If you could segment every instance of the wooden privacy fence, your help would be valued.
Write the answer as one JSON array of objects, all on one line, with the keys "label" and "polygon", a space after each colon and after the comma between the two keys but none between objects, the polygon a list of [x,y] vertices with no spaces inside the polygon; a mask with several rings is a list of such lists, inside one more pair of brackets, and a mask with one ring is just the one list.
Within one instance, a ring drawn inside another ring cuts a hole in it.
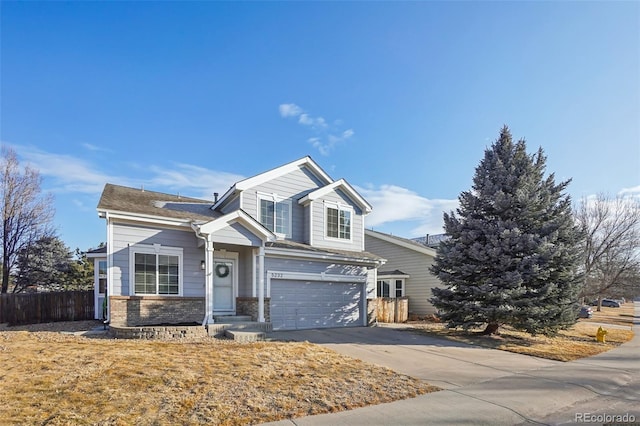
[{"label": "wooden privacy fence", "polygon": [[403,297],[399,298],[377,298],[377,321],[384,323],[399,323],[406,322],[408,318],[408,297]]},{"label": "wooden privacy fence", "polygon": [[11,325],[63,321],[87,320],[94,319],[94,290],[87,291],[77,291],[6,294],[0,294],[0,323],[7,323]]}]

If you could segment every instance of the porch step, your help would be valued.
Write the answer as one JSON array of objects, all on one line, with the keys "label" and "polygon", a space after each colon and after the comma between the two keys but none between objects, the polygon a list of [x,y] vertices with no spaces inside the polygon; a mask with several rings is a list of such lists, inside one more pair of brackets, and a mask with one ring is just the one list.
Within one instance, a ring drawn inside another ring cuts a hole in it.
[{"label": "porch step", "polygon": [[226,330],[235,331],[244,331],[267,332],[272,332],[272,324],[266,322],[264,323],[248,321],[244,322],[217,323],[209,324],[207,326],[207,331],[209,336],[213,337],[225,335]]},{"label": "porch step", "polygon": [[221,323],[228,324],[226,323],[247,322],[251,322],[252,319],[251,316],[239,315],[215,315],[213,316],[215,323]]},{"label": "porch step", "polygon": [[264,331],[252,330],[239,330],[227,329],[224,333],[227,337],[231,338],[235,341],[240,342],[249,342],[264,341],[266,333]]}]

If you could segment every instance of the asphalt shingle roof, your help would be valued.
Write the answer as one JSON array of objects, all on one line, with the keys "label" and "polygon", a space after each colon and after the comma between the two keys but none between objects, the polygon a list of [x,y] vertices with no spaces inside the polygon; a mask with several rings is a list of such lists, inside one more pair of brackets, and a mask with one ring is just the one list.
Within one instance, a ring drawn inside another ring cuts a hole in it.
[{"label": "asphalt shingle roof", "polygon": [[107,210],[134,213],[146,215],[180,219],[187,219],[209,221],[221,215],[211,210],[212,202],[205,200],[127,187],[111,184],[106,184],[98,204],[98,210]]}]

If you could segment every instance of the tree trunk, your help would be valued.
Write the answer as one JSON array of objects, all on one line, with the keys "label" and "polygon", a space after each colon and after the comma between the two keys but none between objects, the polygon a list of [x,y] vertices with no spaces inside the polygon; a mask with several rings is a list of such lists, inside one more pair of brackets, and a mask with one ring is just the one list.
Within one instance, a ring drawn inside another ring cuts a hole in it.
[{"label": "tree trunk", "polygon": [[501,326],[497,323],[488,323],[485,329],[481,334],[484,335],[490,335],[499,334],[499,328]]},{"label": "tree trunk", "polygon": [[8,292],[9,281],[10,275],[9,260],[7,256],[3,256],[2,272],[2,276],[1,287],[0,293],[4,294]]}]

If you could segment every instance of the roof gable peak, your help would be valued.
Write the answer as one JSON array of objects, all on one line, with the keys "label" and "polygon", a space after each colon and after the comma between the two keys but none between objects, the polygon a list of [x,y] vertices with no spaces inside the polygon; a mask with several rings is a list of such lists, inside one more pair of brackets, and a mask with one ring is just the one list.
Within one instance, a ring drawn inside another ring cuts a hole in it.
[{"label": "roof gable peak", "polygon": [[285,164],[237,182],[228,189],[212,207],[214,209],[223,204],[229,198],[235,194],[279,177],[303,167],[308,169],[322,181],[326,184],[331,184],[333,180],[309,155]]}]

